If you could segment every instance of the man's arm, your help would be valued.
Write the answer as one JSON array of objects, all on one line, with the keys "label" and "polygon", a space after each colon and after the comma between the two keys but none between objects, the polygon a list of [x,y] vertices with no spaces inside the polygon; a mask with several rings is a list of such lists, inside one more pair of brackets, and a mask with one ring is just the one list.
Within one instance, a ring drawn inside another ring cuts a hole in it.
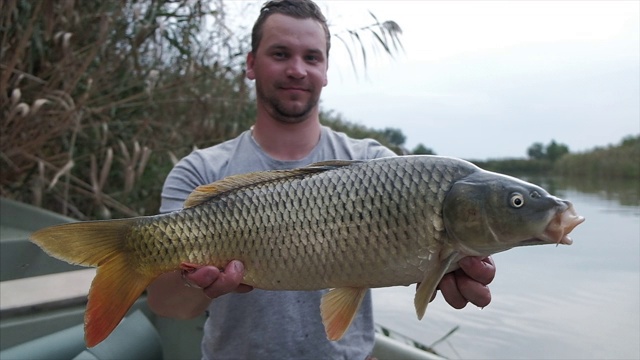
[{"label": "man's arm", "polygon": [[159,277],[147,288],[148,304],[152,311],[161,316],[183,319],[193,318],[201,314],[205,311],[212,299],[230,292],[247,292],[251,290],[250,286],[241,284],[244,272],[243,264],[239,261],[231,261],[223,271],[213,266],[205,266],[188,271],[177,272],[177,271],[164,274]]},{"label": "man's arm", "polygon": [[202,290],[194,287],[188,287],[185,283],[180,272],[175,271],[160,275],[157,279],[153,281],[147,289],[147,302],[151,310],[158,315],[168,317],[182,319],[187,319],[195,317],[203,313],[212,299],[207,298]]}]

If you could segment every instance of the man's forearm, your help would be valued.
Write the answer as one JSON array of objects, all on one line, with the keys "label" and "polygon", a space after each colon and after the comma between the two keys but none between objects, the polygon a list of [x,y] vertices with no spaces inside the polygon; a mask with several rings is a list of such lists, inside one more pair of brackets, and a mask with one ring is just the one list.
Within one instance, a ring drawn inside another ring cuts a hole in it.
[{"label": "man's forearm", "polygon": [[206,297],[201,289],[186,286],[179,271],[161,274],[147,289],[147,301],[150,308],[156,314],[161,316],[182,319],[188,319],[193,318],[201,314],[205,311],[211,300]]}]

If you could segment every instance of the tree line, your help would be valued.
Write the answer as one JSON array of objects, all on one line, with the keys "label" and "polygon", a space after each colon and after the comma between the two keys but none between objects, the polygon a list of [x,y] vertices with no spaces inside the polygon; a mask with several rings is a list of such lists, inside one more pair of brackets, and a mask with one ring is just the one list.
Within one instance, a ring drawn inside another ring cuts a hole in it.
[{"label": "tree line", "polygon": [[511,174],[559,175],[573,177],[587,177],[605,179],[635,179],[640,181],[640,135],[630,135],[623,138],[619,143],[606,146],[597,146],[590,150],[579,153],[572,153],[567,145],[559,143],[553,140],[546,146],[538,142],[531,145],[527,150],[528,158],[499,159],[483,161],[473,161],[478,165],[486,169]]}]

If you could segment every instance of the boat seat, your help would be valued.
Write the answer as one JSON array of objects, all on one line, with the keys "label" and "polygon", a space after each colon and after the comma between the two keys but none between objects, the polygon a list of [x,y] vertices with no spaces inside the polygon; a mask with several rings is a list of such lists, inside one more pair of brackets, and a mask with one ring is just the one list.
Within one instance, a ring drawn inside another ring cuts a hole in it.
[{"label": "boat seat", "polygon": [[81,324],[11,347],[0,352],[0,359],[30,360],[61,359],[86,360],[129,359],[152,360],[163,359],[162,346],[159,335],[153,325],[140,309],[126,317],[108,338],[93,348],[86,348],[84,341],[84,330]]}]

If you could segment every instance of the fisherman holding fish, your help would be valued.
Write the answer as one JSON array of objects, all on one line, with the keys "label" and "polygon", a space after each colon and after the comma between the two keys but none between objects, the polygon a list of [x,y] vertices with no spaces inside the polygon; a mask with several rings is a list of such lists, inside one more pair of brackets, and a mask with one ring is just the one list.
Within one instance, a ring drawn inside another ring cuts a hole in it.
[{"label": "fisherman holding fish", "polygon": [[265,3],[252,33],[252,49],[247,58],[247,77],[256,82],[257,116],[254,126],[234,139],[212,147],[193,152],[175,165],[166,179],[162,193],[161,214],[123,219],[67,223],[48,227],[32,233],[30,239],[50,255],[70,263],[98,268],[89,292],[84,322],[86,346],[94,347],[109,336],[146,288],[149,307],[160,316],[186,319],[208,312],[201,348],[203,359],[363,359],[369,357],[375,343],[370,288],[417,284],[414,304],[419,320],[439,288],[448,303],[458,309],[470,302],[483,308],[492,300],[487,286],[496,274],[490,255],[520,246],[573,243],[568,234],[584,220],[568,201],[557,198],[535,184],[482,169],[465,160],[439,156],[397,156],[374,140],[355,140],[319,124],[318,103],[322,88],[326,85],[330,35],[325,20],[317,6],[309,0],[284,0]]},{"label": "fisherman holding fish", "polygon": [[[247,56],[247,77],[256,82],[257,118],[253,127],[236,138],[212,147],[195,151],[180,161],[169,174],[163,187],[161,213],[167,213],[182,209],[186,199],[195,188],[229,176],[257,171],[299,168],[317,162],[337,159],[346,160],[364,160],[393,156],[393,152],[372,140],[355,140],[321,125],[319,121],[319,100],[322,88],[327,85],[327,75],[330,35],[325,17],[315,3],[309,0],[285,0],[265,2],[253,29],[251,51]],[[160,275],[148,288],[148,302],[152,310],[162,316],[184,319],[192,318],[208,311],[202,344],[202,354],[204,359],[285,359],[290,358],[363,359],[370,355],[374,344],[374,327],[370,291],[366,291],[359,310],[349,329],[339,341],[328,341],[318,309],[326,290],[306,291],[264,291],[242,284],[244,265],[235,259],[222,268],[210,266],[193,267]],[[496,274],[492,258],[466,257],[459,261],[459,270],[445,275],[438,286],[447,302],[455,308],[462,308],[469,302],[482,308],[492,300],[488,286]]]}]

